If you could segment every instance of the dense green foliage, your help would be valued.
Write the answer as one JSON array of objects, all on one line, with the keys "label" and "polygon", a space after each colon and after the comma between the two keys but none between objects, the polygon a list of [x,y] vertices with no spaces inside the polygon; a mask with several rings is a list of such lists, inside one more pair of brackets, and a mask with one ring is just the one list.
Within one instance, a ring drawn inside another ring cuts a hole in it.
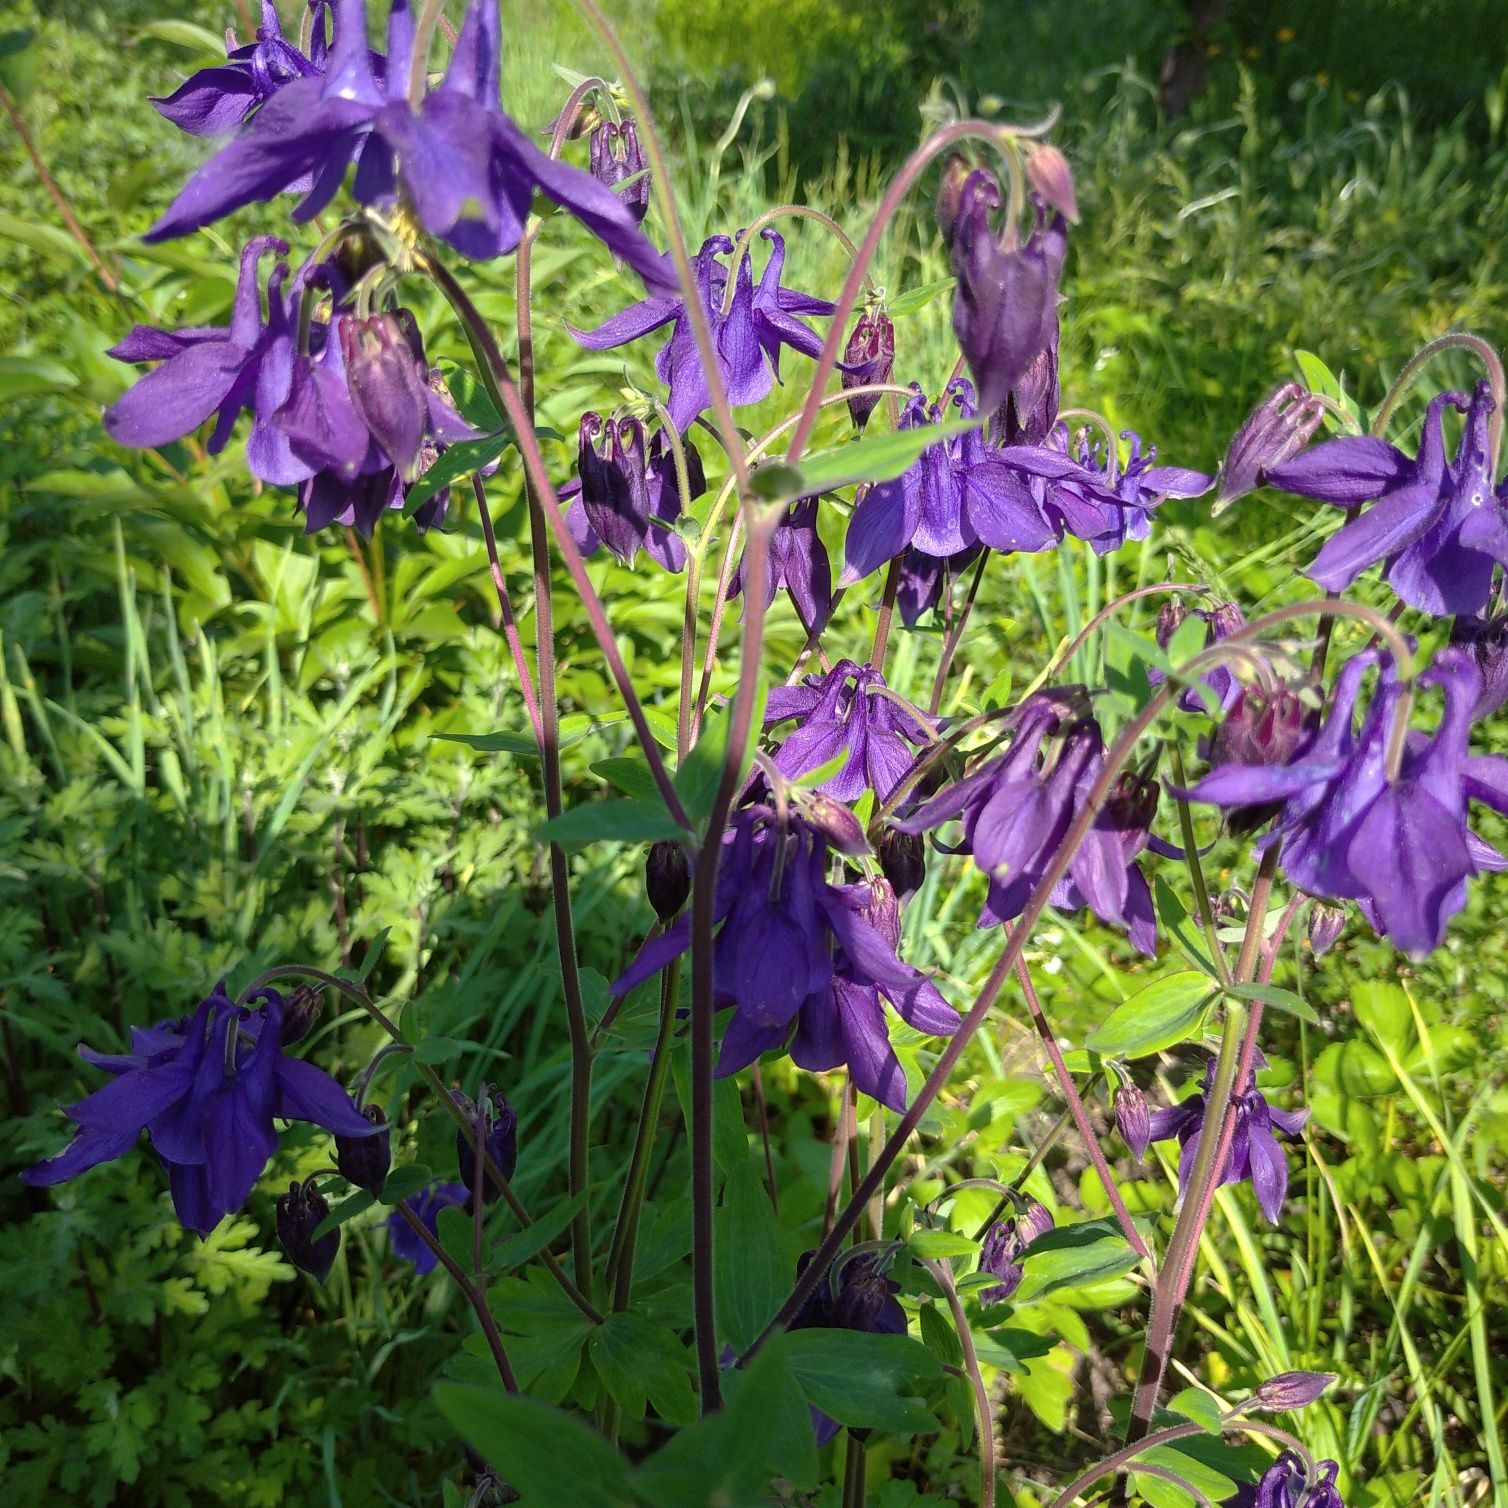
[{"label": "dense green foliage", "polygon": [[[519,1193],[541,1204],[563,1187],[566,1059],[530,760],[475,752],[440,736],[524,727],[514,671],[497,628],[473,511],[450,534],[304,537],[286,496],[251,492],[234,448],[215,460],[186,443],[154,459],[110,446],[97,419],[125,377],[101,352],[129,323],[212,323],[227,306],[232,227],[153,251],[134,242],[198,152],[141,103],[201,60],[194,31],[230,20],[218,0],[25,1],[7,25],[38,27],[46,45],[0,59],[0,78],[120,294],[106,292],[11,129],[0,144],[0,928],[0,1165],[14,1171],[61,1143],[57,1106],[89,1087],[72,1045],[114,1046],[127,1026],[179,1013],[208,985],[290,959],[362,965],[463,1086],[502,1080],[522,1112]],[[1308,349],[1369,404],[1416,345],[1447,327],[1508,335],[1505,35],[1480,6],[1356,4],[1349,39],[1280,0],[1248,9],[1189,120],[1159,122],[1149,80],[1181,21],[1173,4],[1126,5],[1127,29],[1074,27],[1069,4],[1023,4],[1017,29],[995,28],[984,4],[954,0],[926,32],[910,6],[704,5],[632,5],[646,30],[630,48],[661,59],[660,114],[681,129],[682,197],[693,234],[744,224],[769,197],[807,199],[857,231],[876,198],[877,162],[918,137],[917,105],[994,91],[1025,111],[1060,98],[1084,216],[1067,275],[1063,367],[1069,391],[1157,442],[1168,460],[1210,469],[1248,408]],[[1314,1449],[1343,1463],[1353,1504],[1508,1502],[1499,1444],[1508,1379],[1499,1315],[1508,1299],[1505,882],[1483,883],[1439,953],[1412,967],[1354,926],[1319,968],[1301,948],[1285,968],[1325,1023],[1272,1027],[1273,1086],[1300,1081],[1316,1113],[1289,1223],[1267,1228],[1244,1192],[1219,1195],[1189,1355],[1217,1390],[1300,1365],[1339,1371],[1341,1386],[1305,1419]],[[20,1502],[432,1504],[467,1472],[429,1390],[470,1326],[449,1287],[393,1260],[377,1213],[352,1221],[331,1283],[316,1289],[276,1253],[271,1199],[322,1158],[312,1136],[286,1151],[244,1215],[201,1242],[179,1230],[152,1164],[131,1159],[56,1191],[0,1190],[6,1301],[0,1321],[0,1478]],[[1121,1388],[1137,1293],[1110,1277],[1024,1307],[1015,1323],[1067,1342],[1036,1356],[1024,1331],[1002,1336],[1002,1457],[1023,1506],[1061,1469],[1064,1425],[1097,1433],[1097,1400]],[[925,1125],[947,1150],[926,1176],[1012,1175],[1051,1122],[1027,1027],[1009,1022],[973,1048],[958,1087]],[[537,263],[551,315],[538,330],[542,420],[562,434],[643,355],[581,353],[559,326],[619,307],[623,285],[553,220]],[[1107,571],[1022,562],[989,589],[956,705],[976,704],[1007,656],[1040,663],[1114,588]],[[1169,553],[1197,572],[1286,588],[1305,521],[1261,493],[1213,529],[1178,514],[1118,570],[1156,579]],[[1137,962],[1105,933],[1059,921],[1040,938],[1045,1007],[1073,1043],[1138,987]],[[766,1073],[789,1230],[821,1221],[832,1107],[822,1085],[784,1065]],[[648,923],[633,850],[597,847],[579,861],[578,913],[591,1006]],[[581,621],[561,613],[569,802],[603,789],[591,765],[623,750],[620,727],[591,722],[609,689]],[[596,562],[640,689],[669,690],[680,597],[675,585]],[[529,12],[513,28],[507,98],[536,127],[565,93],[547,63],[606,68],[579,22]],[[599,1061],[595,1180],[614,1190],[656,1012],[636,998]],[[655,1181],[640,1270],[663,1273],[666,1314],[684,1299],[685,1147],[673,1136]],[[982,971],[969,886],[944,894],[934,874],[916,954],[962,988]],[[882,1508],[936,1501],[969,1443],[946,1431],[870,1464]],[[377,1083],[421,1162],[447,1172],[447,1127],[412,1098],[413,1070],[387,1065]],[[922,209],[892,234],[881,265],[891,291],[925,287],[943,275],[934,233]],[[935,387],[948,376],[945,299],[897,320],[907,374]],[[530,615],[517,466],[510,454],[493,490],[519,617]],[[1070,1143],[1034,1177],[1037,1197],[1102,1213],[1104,1197]],[[377,1045],[365,1024],[331,1007],[314,1044],[330,1068],[355,1069]],[[791,284],[829,287],[843,265],[830,243],[793,231]],[[935,635],[903,635],[891,680],[915,692],[932,676]],[[781,97],[753,105],[735,143],[709,155],[740,93],[768,70]],[[1140,1208],[1166,1208],[1174,1181],[1168,1160],[1130,1188]],[[512,300],[506,269],[487,271],[480,305],[506,327]],[[560,1366],[558,1396],[591,1397],[597,1378]],[[782,614],[772,632],[794,650],[800,629]],[[786,413],[778,389],[750,426]],[[1180,1083],[1188,1060],[1169,1054],[1159,1071]],[[1075,1369],[1084,1413],[1067,1417]]]}]

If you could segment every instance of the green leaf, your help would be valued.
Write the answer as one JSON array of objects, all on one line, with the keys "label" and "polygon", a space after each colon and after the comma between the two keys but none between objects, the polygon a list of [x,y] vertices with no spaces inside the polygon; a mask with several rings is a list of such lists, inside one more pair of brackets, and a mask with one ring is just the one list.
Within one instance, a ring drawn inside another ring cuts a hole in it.
[{"label": "green leaf", "polygon": [[430,736],[436,740],[459,743],[481,752],[502,752],[519,756],[538,757],[539,750],[532,731],[518,732],[501,730],[487,734],[436,733]]},{"label": "green leaf", "polygon": [[386,1179],[381,1201],[385,1205],[394,1205],[417,1193],[434,1180],[434,1174],[427,1165],[415,1163],[405,1165],[391,1171]]},{"label": "green leaf", "polygon": [[1030,1244],[1020,1258],[1025,1275],[1012,1301],[1018,1306],[1063,1288],[1083,1287],[1120,1274],[1135,1266],[1139,1259],[1113,1219],[1102,1219],[1049,1230]]},{"label": "green leaf", "polygon": [[1089,1034],[1084,1045],[1091,1051],[1107,1056],[1142,1057],[1166,1049],[1192,1036],[1214,993],[1209,977],[1199,972],[1186,969],[1153,981],[1114,1009],[1099,1028]]},{"label": "green leaf", "polygon": [[764,1186],[749,1163],[735,1167],[726,1180],[722,1202],[715,1215],[714,1274],[715,1299],[719,1325],[725,1340],[741,1352],[748,1348],[779,1307],[794,1281],[794,1272],[787,1258],[781,1229]]},{"label": "green leaf", "polygon": [[19,29],[0,34],[0,82],[19,103],[25,101],[33,90],[38,66],[38,50],[34,45],[37,33],[30,29]]},{"label": "green leaf", "polygon": [[525,1229],[519,1231],[503,1242],[493,1254],[492,1265],[498,1270],[506,1271],[525,1264],[543,1251],[564,1232],[588,1197],[587,1191],[583,1190],[576,1195],[552,1205],[546,1213]]},{"label": "green leaf", "polygon": [[1315,1081],[1344,1095],[1357,1098],[1371,1098],[1394,1092],[1398,1082],[1396,1075],[1384,1056],[1368,1042],[1360,1040],[1348,1040],[1327,1045],[1314,1062],[1311,1072]]},{"label": "green leaf", "polygon": [[1204,973],[1213,977],[1215,972],[1205,944],[1204,936],[1180,898],[1162,876],[1157,875],[1153,884],[1156,911],[1160,925],[1189,962]]},{"label": "green leaf", "polygon": [[954,287],[956,279],[949,277],[924,284],[915,289],[908,290],[886,305],[886,311],[891,318],[903,317],[918,311],[942,294],[949,291]]},{"label": "green leaf", "polygon": [[0,239],[13,241],[41,255],[62,263],[74,263],[87,265],[88,259],[81,246],[63,230],[46,223],[24,219],[8,213],[0,213]]},{"label": "green leaf", "polygon": [[629,1418],[643,1418],[645,1398],[668,1423],[683,1426],[694,1424],[699,1415],[688,1372],[687,1348],[668,1328],[630,1311],[611,1314],[605,1324],[594,1329],[587,1350],[604,1385]]},{"label": "green leaf", "polygon": [[540,1508],[623,1508],[632,1501],[628,1487],[629,1463],[601,1436],[573,1416],[532,1398],[508,1395],[498,1388],[443,1380],[432,1389],[440,1412],[519,1493],[519,1503]]},{"label": "green leaf", "polygon": [[1236,984],[1226,987],[1225,993],[1238,999],[1249,1001],[1259,1001],[1266,1005],[1283,1010],[1312,1025],[1320,1025],[1320,1019],[1316,1011],[1293,991],[1267,984]]},{"label": "green leaf", "polygon": [[1415,1023],[1406,992],[1399,985],[1377,980],[1359,981],[1351,988],[1351,1004],[1356,1017],[1384,1048],[1400,1059],[1407,1058],[1415,1036]]},{"label": "green leaf", "polygon": [[442,1037],[426,1037],[414,1046],[412,1052],[413,1061],[431,1065],[448,1062],[464,1050],[465,1044],[454,1039]]},{"label": "green leaf", "polygon": [[575,848],[599,841],[642,843],[677,837],[683,832],[661,802],[626,799],[609,799],[584,803],[536,827],[535,835],[541,842],[556,843],[565,848]]},{"label": "green leaf", "polygon": [[777,460],[756,468],[750,480],[751,491],[769,501],[784,501],[828,491],[862,481],[877,482],[895,479],[908,470],[927,449],[952,437],[981,428],[986,421],[957,419],[934,424],[870,435],[833,448],[804,454],[796,466]]},{"label": "green leaf", "polygon": [[928,1230],[920,1229],[913,1232],[907,1243],[908,1249],[918,1256],[935,1259],[971,1256],[979,1250],[979,1243],[960,1233],[941,1229]]},{"label": "green leaf", "polygon": [[403,514],[407,518],[438,492],[472,473],[480,470],[498,457],[511,442],[511,434],[503,432],[451,444],[440,454],[426,472],[411,484],[404,501]]},{"label": "green leaf", "polygon": [[312,1233],[311,1240],[317,1240],[375,1204],[375,1197],[368,1191],[360,1189],[332,1208]]},{"label": "green leaf", "polygon": [[1221,1432],[1221,1411],[1218,1403],[1212,1395],[1200,1388],[1190,1387],[1181,1391],[1168,1400],[1166,1408],[1172,1412],[1198,1424],[1208,1432],[1218,1436]]},{"label": "green leaf", "polygon": [[443,358],[439,363],[444,382],[457,409],[472,427],[490,435],[507,427],[503,418],[497,411],[487,390],[472,370]]},{"label": "green leaf", "polygon": [[188,21],[167,19],[150,22],[138,27],[137,37],[166,42],[192,52],[204,54],[224,61],[224,39],[208,29]]},{"label": "green leaf", "polygon": [[659,800],[659,793],[653,776],[645,760],[633,757],[614,757],[595,762],[588,767],[603,780],[630,797],[641,800]]},{"label": "green leaf", "polygon": [[806,1400],[844,1425],[884,1429],[904,1436],[938,1429],[938,1422],[916,1394],[914,1384],[942,1376],[940,1364],[927,1348],[910,1337],[833,1329],[811,1328],[783,1334],[769,1344],[780,1347]]}]

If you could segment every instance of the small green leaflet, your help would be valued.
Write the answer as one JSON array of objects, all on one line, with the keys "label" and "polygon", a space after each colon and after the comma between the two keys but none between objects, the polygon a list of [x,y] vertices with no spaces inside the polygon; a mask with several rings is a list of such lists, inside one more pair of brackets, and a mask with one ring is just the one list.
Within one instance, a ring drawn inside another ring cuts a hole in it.
[{"label": "small green leaflet", "polygon": [[928,283],[907,291],[885,305],[886,313],[893,318],[903,317],[918,311],[939,296],[953,288],[956,280],[950,277]]},{"label": "small green leaflet", "polygon": [[1123,1273],[1136,1265],[1139,1259],[1113,1219],[1104,1219],[1053,1229],[1032,1242],[1021,1257],[1024,1277],[1012,1301],[1017,1307],[1063,1288],[1086,1286]]},{"label": "small green leaflet", "polygon": [[405,499],[403,513],[405,517],[411,516],[416,510],[442,489],[491,463],[512,441],[509,433],[501,432],[449,445],[424,474],[411,485]]},{"label": "small green leaflet", "polygon": [[652,842],[679,836],[683,831],[658,799],[654,801],[615,798],[581,804],[536,827],[535,834],[539,841],[558,844],[564,848],[577,848],[600,840],[633,843]]},{"label": "small green leaflet", "polygon": [[553,1205],[541,1219],[510,1237],[499,1246],[493,1258],[493,1264],[499,1270],[505,1271],[524,1264],[545,1250],[566,1228],[587,1197],[583,1191],[573,1197]]},{"label": "small green leaflet", "polygon": [[1320,1019],[1316,1011],[1294,992],[1277,986],[1252,983],[1248,984],[1234,984],[1226,987],[1225,993],[1237,999],[1248,1001],[1258,1001],[1268,1006],[1283,1010],[1312,1025],[1320,1025]]},{"label": "small green leaflet", "polygon": [[1217,990],[1208,976],[1193,970],[1182,970],[1152,982],[1111,1011],[1101,1026],[1087,1036],[1085,1046],[1092,1052],[1107,1056],[1141,1057],[1163,1050],[1191,1037]]},{"label": "small green leaflet", "polygon": [[796,466],[777,460],[758,468],[750,478],[751,491],[768,501],[783,502],[863,481],[880,482],[902,476],[926,450],[940,442],[982,427],[986,420],[955,419],[871,436],[804,455]]}]

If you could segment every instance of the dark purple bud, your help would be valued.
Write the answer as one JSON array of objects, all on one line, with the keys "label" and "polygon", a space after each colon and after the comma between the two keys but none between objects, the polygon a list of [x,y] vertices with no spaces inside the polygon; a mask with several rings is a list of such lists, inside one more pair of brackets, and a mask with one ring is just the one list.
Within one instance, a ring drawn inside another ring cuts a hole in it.
[{"label": "dark purple bud", "polygon": [[662,840],[650,846],[645,865],[645,888],[652,907],[661,923],[667,923],[681,910],[689,896],[691,887],[691,873],[685,851],[678,841]]},{"label": "dark purple bud", "polygon": [[1178,629],[1188,616],[1188,609],[1176,598],[1165,602],[1159,610],[1157,617],[1155,634],[1158,646],[1164,650],[1168,648]]},{"label": "dark purple bud", "polygon": [[428,373],[418,329],[410,310],[362,318],[347,313],[335,320],[345,362],[349,395],[358,414],[405,482],[415,480],[429,419]]},{"label": "dark purple bud", "polygon": [[894,1286],[873,1263],[863,1260],[849,1262],[841,1275],[833,1312],[833,1327],[868,1332],[872,1331],[890,1299]]},{"label": "dark purple bud", "polygon": [[862,826],[847,806],[817,791],[800,799],[801,814],[809,824],[823,834],[833,849],[847,857],[861,857],[869,853],[869,849]]},{"label": "dark purple bud", "polygon": [[1139,1161],[1144,1159],[1151,1141],[1151,1123],[1149,1106],[1144,1094],[1135,1084],[1125,1083],[1117,1091],[1114,1103],[1114,1113],[1118,1130],[1132,1153]]},{"label": "dark purple bud", "polygon": [[1299,694],[1285,685],[1270,692],[1255,684],[1243,688],[1225,718],[1214,733],[1211,758],[1212,765],[1273,766],[1287,763],[1307,732],[1311,718]]},{"label": "dark purple bud", "polygon": [[350,1183],[378,1197],[382,1194],[391,1164],[390,1130],[379,1106],[367,1105],[360,1112],[371,1124],[380,1128],[377,1134],[358,1138],[335,1136],[335,1159],[338,1170]]},{"label": "dark purple bud", "polygon": [[925,878],[925,840],[921,835],[902,833],[886,824],[874,836],[874,845],[883,874],[890,884],[899,901],[904,902],[920,888]]},{"label": "dark purple bud", "polygon": [[974,169],[961,155],[953,153],[944,162],[936,209],[936,216],[944,244],[951,250],[954,239],[965,185]]},{"label": "dark purple bud", "polygon": [[1287,383],[1270,394],[1245,421],[1232,440],[1221,465],[1219,490],[1212,506],[1212,516],[1217,516],[1236,500],[1263,484],[1265,470],[1290,460],[1306,446],[1323,421],[1324,407],[1320,400],[1297,383]]},{"label": "dark purple bud", "polygon": [[1500,615],[1487,619],[1464,616],[1454,619],[1449,642],[1463,647],[1469,652],[1481,676],[1481,692],[1471,710],[1473,722],[1494,713],[1508,701],[1508,615]]},{"label": "dark purple bud", "polygon": [[1334,944],[1344,926],[1346,915],[1344,907],[1315,901],[1311,904],[1308,923],[1308,940],[1316,958],[1324,956]]},{"label": "dark purple bud", "polygon": [[283,1026],[280,1041],[286,1047],[300,1040],[308,1034],[319,1014],[323,1003],[323,989],[317,986],[301,985],[293,990],[287,999],[283,1017]]},{"label": "dark purple bud", "polygon": [[1026,176],[1031,187],[1051,209],[1061,214],[1071,223],[1078,223],[1079,215],[1072,175],[1067,159],[1059,149],[1044,142],[1031,150],[1026,162]]},{"label": "dark purple bud", "polygon": [[[1124,834],[1146,833],[1156,815],[1161,788],[1157,781],[1134,771],[1125,771],[1117,779],[1105,802],[1106,826]],[[1143,844],[1136,845],[1138,853]]]},{"label": "dark purple bud", "polygon": [[1298,1371],[1291,1371],[1276,1375],[1264,1382],[1256,1389],[1251,1401],[1252,1406],[1271,1411],[1288,1411],[1304,1408],[1316,1401],[1337,1379],[1335,1374]]},{"label": "dark purple bud", "polygon": [[[878,308],[862,314],[851,335],[844,352],[844,366],[841,372],[842,387],[849,389],[889,382],[893,374],[895,349],[893,324],[883,310]],[[855,427],[862,433],[879,399],[878,393],[849,398],[848,406]]]},{"label": "dark purple bud", "polygon": [[861,921],[874,928],[892,950],[898,946],[900,931],[899,905],[894,890],[884,877],[866,880],[867,893],[857,913]]},{"label": "dark purple bud", "polygon": [[312,1180],[305,1183],[291,1182],[289,1192],[276,1200],[276,1228],[279,1239],[291,1261],[322,1284],[327,1278],[340,1245],[340,1232],[337,1227],[315,1240],[312,1234],[329,1213],[329,1207]]},{"label": "dark purple bud", "polygon": [[604,420],[597,412],[587,412],[579,423],[578,466],[581,483],[581,503],[592,529],[612,553],[624,564],[631,565],[646,542],[652,504],[643,426],[632,418]]},{"label": "dark purple bud", "polygon": [[625,117],[619,125],[604,119],[592,130],[589,145],[590,173],[603,185],[612,190],[632,177],[634,182],[618,196],[636,222],[642,222],[649,208],[650,186],[644,156],[633,120]]},{"label": "dark purple bud", "polygon": [[[477,1181],[476,1143],[478,1117],[483,1118],[482,1133],[484,1147],[506,1180],[511,1180],[518,1164],[517,1114],[500,1091],[490,1091],[484,1086],[479,1103],[475,1104],[462,1094],[453,1091],[453,1097],[466,1113],[470,1123],[467,1129],[457,1131],[457,1157],[460,1180],[470,1190],[475,1190]],[[492,1204],[502,1191],[489,1175],[484,1192],[484,1203]]]},{"label": "dark purple bud", "polygon": [[1021,1214],[998,1221],[987,1232],[981,1247],[979,1263],[981,1270],[999,1278],[998,1284],[982,1290],[980,1297],[985,1304],[1001,1303],[1010,1298],[1019,1287],[1025,1274],[1019,1260],[1031,1243],[1054,1227],[1054,1221],[1044,1206],[1034,1201]]}]

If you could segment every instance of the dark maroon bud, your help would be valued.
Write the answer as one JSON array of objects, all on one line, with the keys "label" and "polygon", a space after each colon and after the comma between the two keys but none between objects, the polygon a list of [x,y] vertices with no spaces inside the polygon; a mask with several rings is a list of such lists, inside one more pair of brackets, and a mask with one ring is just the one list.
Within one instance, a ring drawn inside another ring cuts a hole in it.
[{"label": "dark maroon bud", "polygon": [[1119,776],[1105,803],[1107,826],[1127,834],[1146,834],[1155,818],[1160,796],[1160,785],[1156,780],[1133,771],[1126,771]]},{"label": "dark maroon bud", "polygon": [[883,872],[899,901],[904,902],[919,890],[925,878],[925,841],[923,835],[902,833],[885,824],[874,836],[874,846]]},{"label": "dark maroon bud", "polygon": [[1026,162],[1026,176],[1032,188],[1050,208],[1061,214],[1072,223],[1078,223],[1079,214],[1072,174],[1067,159],[1059,149],[1046,143],[1035,146],[1030,152]]},{"label": "dark maroon bud", "polygon": [[1060,400],[1059,363],[1059,329],[1055,315],[1047,345],[1030,360],[1005,401],[992,417],[991,436],[1004,445],[1042,445],[1056,423]]},{"label": "dark maroon bud", "polygon": [[368,1121],[382,1130],[376,1135],[360,1137],[334,1136],[336,1169],[352,1184],[380,1198],[391,1163],[390,1133],[382,1110],[377,1105],[367,1105],[360,1112]]},{"label": "dark maroon bud", "polygon": [[652,907],[661,923],[668,923],[685,905],[691,891],[691,872],[684,848],[676,840],[662,840],[651,845],[645,864],[645,888]]},{"label": "dark maroon bud", "polygon": [[322,1284],[327,1278],[340,1245],[340,1232],[337,1227],[315,1240],[312,1234],[329,1213],[329,1207],[311,1179],[306,1183],[291,1182],[289,1192],[276,1200],[276,1228],[279,1239],[291,1261]]},{"label": "dark maroon bud", "polygon": [[964,187],[974,169],[961,155],[954,153],[945,159],[936,208],[937,221],[945,246],[951,249],[962,203]]},{"label": "dark maroon bud", "polygon": [[891,1282],[869,1262],[861,1260],[848,1263],[839,1281],[839,1290],[834,1306],[833,1323],[835,1328],[868,1332],[873,1329],[893,1290]]},{"label": "dark maroon bud", "polygon": [[1346,915],[1343,907],[1314,901],[1310,908],[1308,924],[1308,940],[1316,958],[1324,956],[1336,942],[1344,926]]},{"label": "dark maroon bud", "polygon": [[1176,598],[1164,603],[1158,612],[1155,633],[1158,646],[1163,649],[1167,649],[1178,629],[1188,616],[1188,609]]},{"label": "dark maroon bud", "polygon": [[348,313],[335,319],[346,365],[348,390],[357,413],[405,481],[414,480],[429,419],[427,392],[429,375],[417,326],[410,310],[403,310],[361,318]]},{"label": "dark maroon bud", "polygon": [[[460,1180],[469,1189],[475,1189],[477,1178],[476,1142],[478,1115],[483,1118],[482,1132],[484,1147],[506,1180],[511,1181],[517,1165],[518,1155],[516,1113],[501,1092],[484,1087],[478,1104],[458,1092],[452,1092],[453,1097],[465,1112],[470,1123],[467,1129],[457,1131],[457,1157]],[[489,1175],[484,1192],[484,1203],[491,1204],[503,1192]]]},{"label": "dark maroon bud", "polygon": [[802,795],[800,802],[801,813],[806,822],[824,836],[833,849],[847,857],[860,857],[868,854],[869,850],[863,828],[849,808],[830,797],[818,792]]},{"label": "dark maroon bud", "polygon": [[1315,1402],[1337,1379],[1335,1374],[1298,1371],[1292,1371],[1279,1374],[1262,1383],[1255,1391],[1251,1403],[1254,1407],[1272,1411],[1287,1411],[1301,1409]]},{"label": "dark maroon bud", "polygon": [[1288,762],[1308,731],[1312,719],[1299,694],[1285,685],[1270,691],[1254,684],[1242,689],[1227,715],[1214,733],[1211,761],[1212,765],[1234,764],[1252,766],[1280,765]]},{"label": "dark maroon bud", "polygon": [[1487,619],[1463,616],[1454,620],[1450,636],[1450,643],[1467,648],[1482,677],[1482,690],[1472,710],[1473,722],[1496,712],[1508,699],[1508,615],[1498,615]]},{"label": "dark maroon bud", "polygon": [[1230,443],[1220,469],[1220,486],[1211,511],[1216,517],[1233,502],[1262,485],[1264,471],[1291,459],[1306,446],[1324,418],[1324,407],[1320,400],[1297,383],[1286,384],[1273,392],[1248,417]]},{"label": "dark maroon bud", "polygon": [[324,992],[319,986],[299,985],[288,997],[284,1008],[282,1032],[280,1039],[282,1046],[286,1047],[306,1036],[311,1029],[321,1010]]},{"label": "dark maroon bud", "polygon": [[1148,1103],[1144,1094],[1136,1085],[1127,1083],[1122,1085],[1117,1091],[1114,1103],[1114,1114],[1118,1130],[1132,1153],[1139,1161],[1144,1159],[1151,1141],[1151,1124]]},{"label": "dark maroon bud", "polygon": [[[893,324],[881,308],[862,314],[845,348],[841,380],[843,388],[848,389],[889,382],[893,374],[895,349]],[[862,433],[879,399],[878,393],[849,398],[848,407],[855,427]]]}]

